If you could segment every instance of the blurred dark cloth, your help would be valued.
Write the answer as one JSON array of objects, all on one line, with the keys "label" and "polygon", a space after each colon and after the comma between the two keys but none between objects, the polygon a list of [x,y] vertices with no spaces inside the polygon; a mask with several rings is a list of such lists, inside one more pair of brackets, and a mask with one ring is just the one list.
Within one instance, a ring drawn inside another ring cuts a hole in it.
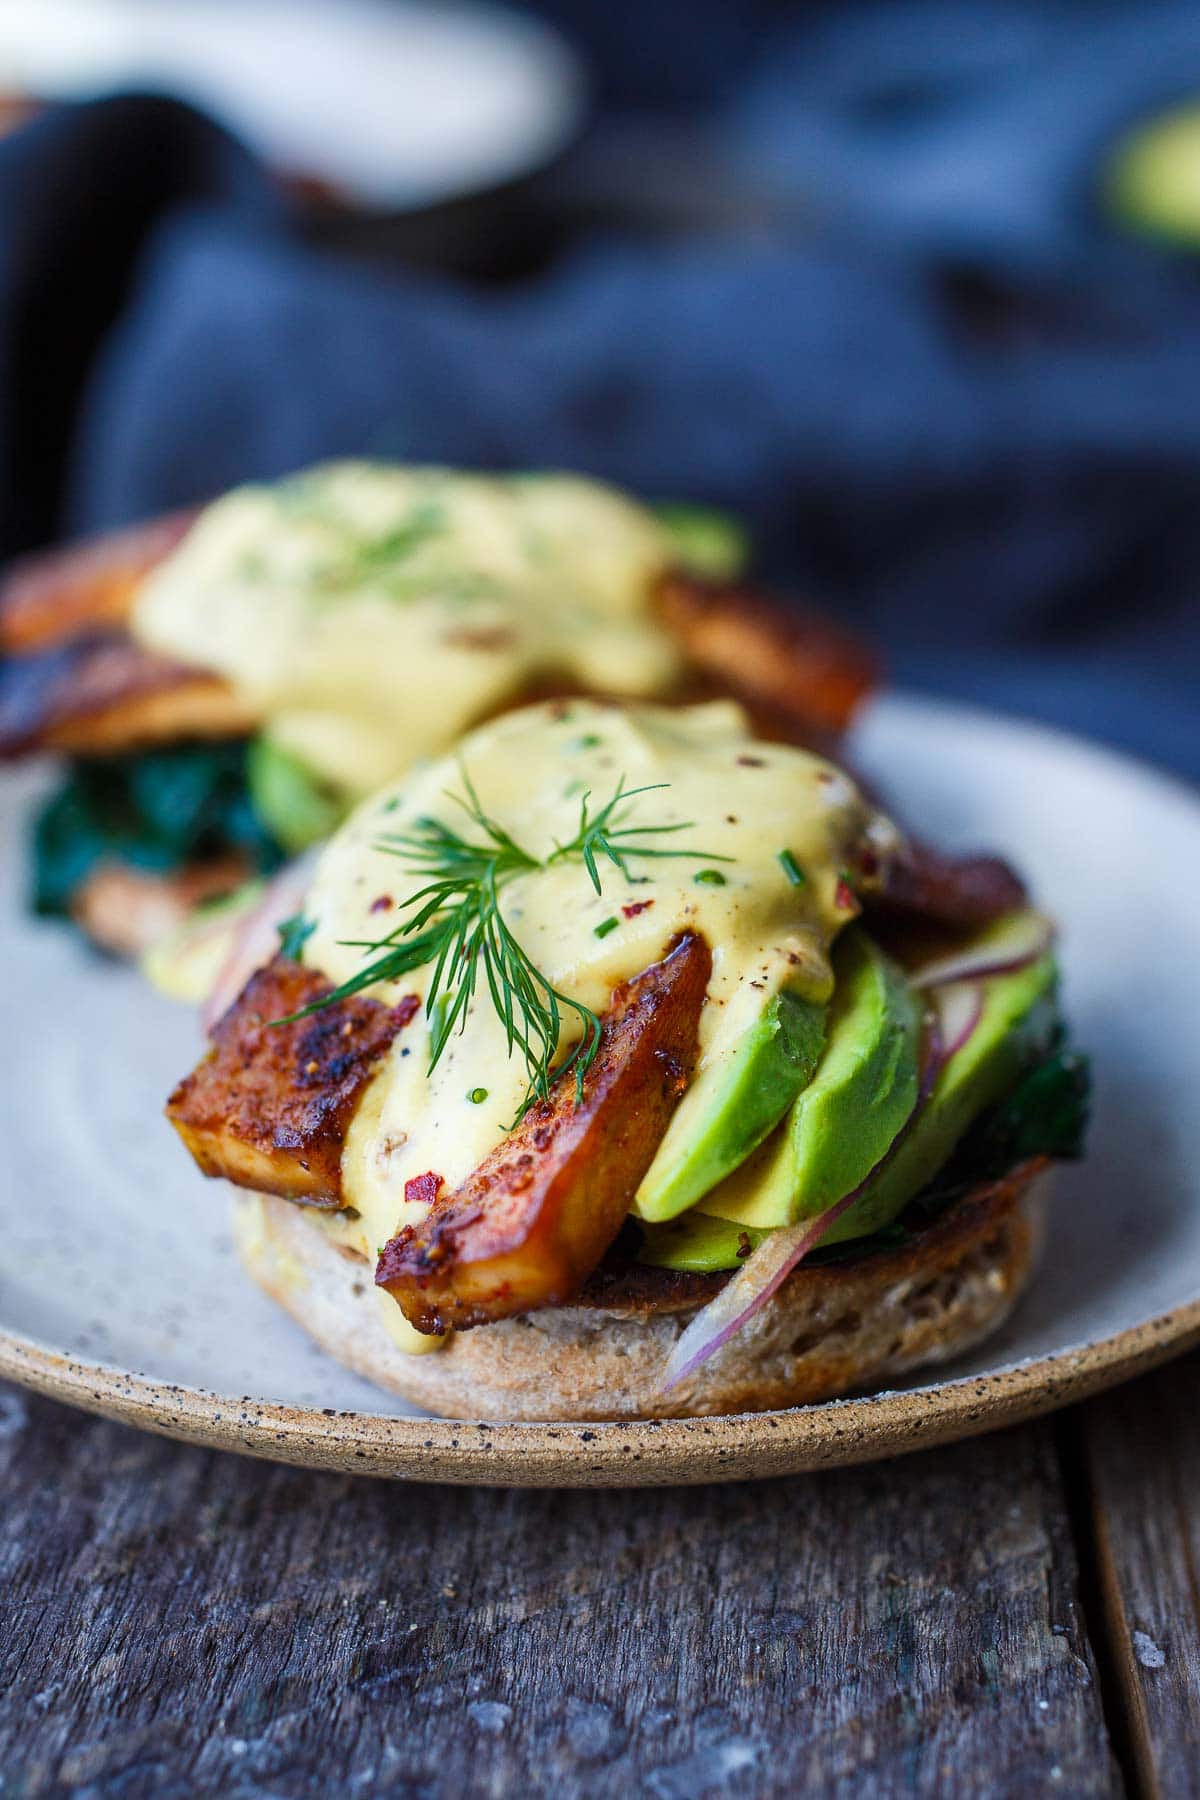
[{"label": "blurred dark cloth", "polygon": [[711,145],[751,194],[747,227],[685,237],[628,231],[581,239],[526,279],[486,288],[338,257],[300,241],[270,181],[218,131],[180,106],[135,98],[58,111],[0,146],[0,365],[4,372],[0,530],[7,553],[63,530],[92,530],[333,454],[369,453],[497,466],[577,466],[658,497],[704,500],[747,515],[769,574],[812,594],[882,640],[900,679],[1058,720],[1200,775],[1200,505],[1200,265],[1153,251],[1107,228],[1092,198],[1099,156],[1132,118],[1200,85],[1200,16],[1173,6],[1093,11],[965,5],[819,9],[777,23],[707,113]]}]

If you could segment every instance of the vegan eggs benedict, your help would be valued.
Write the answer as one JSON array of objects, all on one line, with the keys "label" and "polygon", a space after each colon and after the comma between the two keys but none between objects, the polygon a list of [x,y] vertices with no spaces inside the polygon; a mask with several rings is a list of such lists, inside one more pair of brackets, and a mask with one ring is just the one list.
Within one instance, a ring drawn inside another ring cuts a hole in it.
[{"label": "vegan eggs benedict", "polygon": [[601,483],[570,474],[497,475],[349,460],[239,489],[190,514],[18,566],[0,589],[0,757],[50,749],[73,758],[64,784],[43,808],[35,833],[35,903],[41,912],[70,912],[104,947],[135,953],[196,900],[228,892],[328,834],[358,801],[420,759],[442,754],[472,725],[542,695],[569,692],[679,702],[732,693],[750,705],[769,734],[805,741],[839,732],[873,679],[871,661],[846,635],[731,581],[745,556],[738,529],[715,515],[648,507]]},{"label": "vegan eggs benedict", "polygon": [[273,961],[257,971],[214,1029],[212,1050],[171,1096],[167,1113],[201,1168],[240,1187],[238,1239],[251,1272],[338,1357],[431,1409],[466,1417],[597,1418],[720,1411],[810,1401],[956,1351],[997,1325],[1033,1266],[1032,1192],[1048,1158],[1076,1148],[1084,1077],[1060,1041],[1050,929],[1001,865],[918,853],[837,766],[810,751],[761,739],[730,701],[680,708],[574,700],[541,702],[482,725],[363,802],[324,850]]}]

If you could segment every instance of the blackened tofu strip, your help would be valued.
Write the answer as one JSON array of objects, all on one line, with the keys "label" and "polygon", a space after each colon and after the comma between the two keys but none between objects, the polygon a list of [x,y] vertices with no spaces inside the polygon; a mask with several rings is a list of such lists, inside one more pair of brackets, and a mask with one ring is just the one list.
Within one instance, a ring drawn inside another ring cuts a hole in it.
[{"label": "blackened tofu strip", "polygon": [[674,574],[663,579],[658,592],[658,613],[693,669],[742,702],[762,732],[773,736],[839,734],[847,727],[859,703],[879,681],[878,662],[859,640],[816,614],[742,584],[711,584],[687,575]]},{"label": "blackened tofu strip", "polygon": [[870,911],[951,929],[978,927],[1029,903],[1024,881],[1001,859],[984,854],[953,856],[911,840],[885,866],[880,884],[866,886],[862,899]]},{"label": "blackened tofu strip", "polygon": [[419,1003],[411,996],[393,1007],[361,996],[335,1003],[293,1024],[274,1024],[331,992],[327,979],[289,959],[278,957],[254,976],[214,1030],[210,1054],[173,1090],[166,1113],[203,1172],[247,1188],[327,1208],[343,1207],[340,1164],[345,1135],[369,1080],[398,1032],[415,1016]]},{"label": "blackened tofu strip", "polygon": [[126,624],[143,577],[177,547],[198,515],[190,509],[61,549],[37,554],[14,564],[0,583],[0,653],[22,655]]},{"label": "blackened tofu strip", "polygon": [[570,1301],[602,1258],[620,1229],[697,1061],[699,1020],[713,963],[709,947],[700,936],[688,932],[661,961],[614,990],[596,1058],[585,1075],[581,1100],[568,1073],[456,1190],[438,1193],[424,1222],[406,1229],[384,1247],[376,1276],[418,1330],[431,1333],[474,1326]]},{"label": "blackened tofu strip", "polygon": [[[48,749],[79,755],[122,753],[191,738],[223,738],[255,730],[263,723],[222,679],[208,671],[179,664],[141,648],[126,630],[143,579],[180,544],[198,515],[190,510],[17,563],[0,583],[0,759]],[[722,694],[740,698],[764,736],[817,745],[840,732],[879,674],[874,660],[858,641],[824,620],[743,586],[711,584],[679,571],[663,577],[656,595],[663,630],[679,644],[689,672],[675,700]],[[506,701],[513,706],[538,697],[555,672],[549,670]]]},{"label": "blackened tofu strip", "polygon": [[0,662],[0,758],[14,758],[39,749],[86,755],[123,753],[188,739],[225,739],[252,731],[261,721],[220,677],[158,656],[119,632],[71,640],[50,649]]}]

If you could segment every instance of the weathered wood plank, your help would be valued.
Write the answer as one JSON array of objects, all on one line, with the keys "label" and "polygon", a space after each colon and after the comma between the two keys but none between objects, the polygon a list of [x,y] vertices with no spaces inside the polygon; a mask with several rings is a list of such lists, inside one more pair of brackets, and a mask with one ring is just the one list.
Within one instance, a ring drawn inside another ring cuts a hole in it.
[{"label": "weathered wood plank", "polygon": [[1200,1356],[1192,1356],[1094,1401],[1081,1410],[1080,1420],[1094,1520],[1096,1552],[1114,1670],[1122,1693],[1130,1749],[1142,1790],[1165,1800],[1194,1796],[1200,1788],[1200,1435],[1196,1428],[1196,1399],[1200,1381]]},{"label": "weathered wood plank", "polygon": [[0,1648],[0,1762],[5,1800],[85,1789],[89,1796],[272,1795],[648,1795],[655,1800],[727,1795],[1109,1795],[1118,1792],[1090,1653],[1075,1602],[1076,1569],[1049,1429],[1039,1425],[883,1466],[739,1487],[622,1493],[469,1491],[385,1485],[246,1462],[149,1438],[10,1391],[0,1447],[0,1580],[8,1622]]}]

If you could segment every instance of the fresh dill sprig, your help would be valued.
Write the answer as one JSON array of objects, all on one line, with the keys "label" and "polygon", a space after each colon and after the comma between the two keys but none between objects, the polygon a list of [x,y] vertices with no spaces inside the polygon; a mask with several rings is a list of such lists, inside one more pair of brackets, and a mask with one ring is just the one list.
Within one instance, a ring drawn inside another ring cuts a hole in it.
[{"label": "fresh dill sprig", "polygon": [[[581,1001],[559,991],[536,966],[502,917],[501,896],[507,884],[522,874],[577,860],[582,863],[597,894],[602,892],[600,859],[609,860],[628,881],[636,880],[629,867],[630,858],[680,858],[731,861],[708,852],[661,846],[645,840],[690,829],[692,824],[622,824],[629,804],[667,784],[628,789],[621,777],[611,798],[593,814],[588,792],[581,797],[578,829],[542,859],[522,847],[484,810],[465,767],[460,769],[465,795],[448,794],[480,834],[471,836],[429,815],[417,819],[410,830],[384,835],[377,847],[402,859],[415,874],[429,878],[401,903],[410,915],[384,938],[351,943],[375,956],[360,972],[291,1018],[301,1018],[377,983],[394,981],[418,968],[433,966],[424,1008],[430,1023],[430,1074],[436,1066],[455,1030],[462,1031],[482,974],[491,1002],[504,1027],[508,1054],[520,1050],[529,1080],[517,1119],[563,1075],[573,1070],[578,1103],[586,1073],[600,1048],[601,1023],[598,1015]],[[565,1020],[574,1015],[580,1034],[561,1062],[554,1064]]]}]

